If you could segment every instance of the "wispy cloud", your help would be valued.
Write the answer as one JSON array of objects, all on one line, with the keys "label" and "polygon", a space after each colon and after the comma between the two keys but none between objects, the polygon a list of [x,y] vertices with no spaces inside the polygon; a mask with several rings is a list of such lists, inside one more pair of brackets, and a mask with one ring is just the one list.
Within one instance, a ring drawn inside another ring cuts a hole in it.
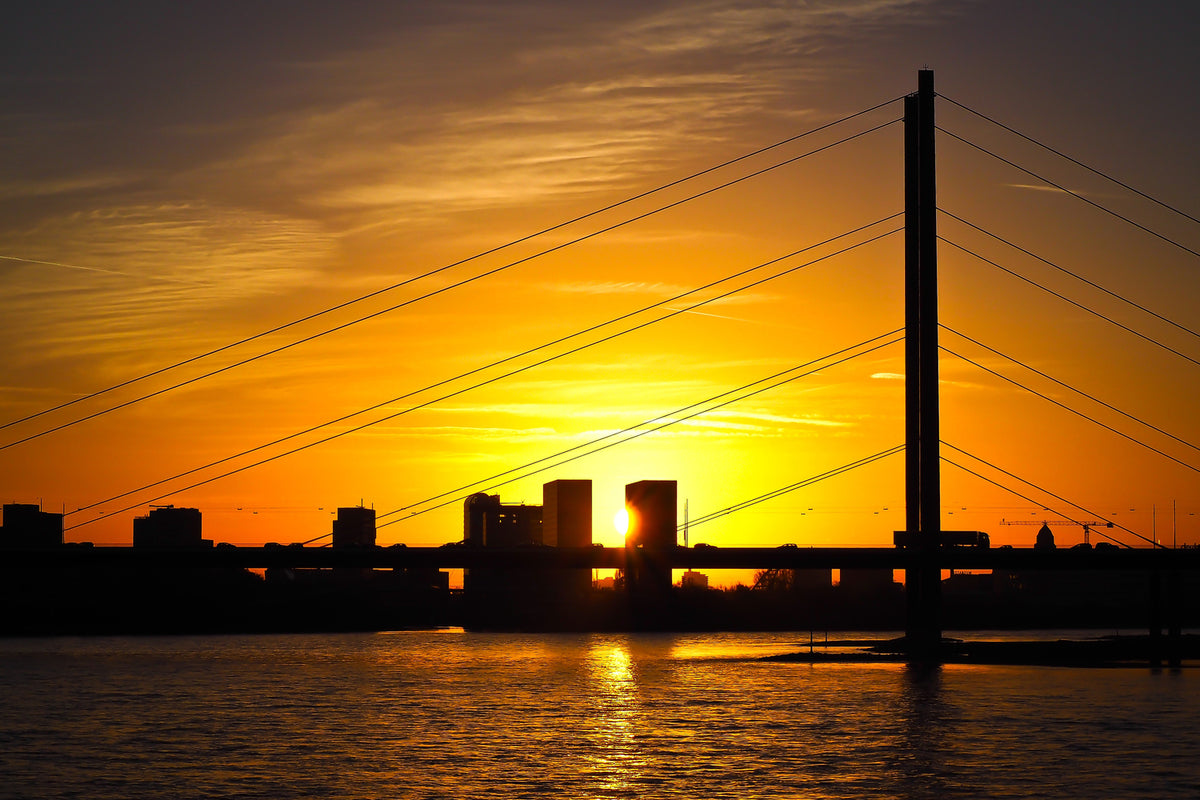
[{"label": "wispy cloud", "polygon": [[677,295],[690,289],[681,285],[658,282],[632,281],[592,281],[588,282],[561,282],[545,284],[547,289],[570,294],[603,295],[644,294],[665,297]]},{"label": "wispy cloud", "polygon": [[[797,87],[845,69],[821,50],[830,36],[856,34],[912,14],[909,0],[852,0],[838,3],[785,3],[749,8],[730,2],[567,6],[538,3],[398,10],[403,23],[259,57],[252,49],[237,56],[272,81],[248,88],[201,71],[167,105],[138,101],[136,109],[71,109],[20,124],[51,143],[30,137],[21,153],[56,155],[6,179],[0,198],[12,212],[0,225],[7,302],[0,340],[17,386],[36,385],[36,371],[53,361],[62,376],[66,362],[123,379],[129,366],[158,366],[242,335],[247,318],[264,316],[304,292],[375,289],[418,267],[402,260],[426,240],[479,241],[563,210],[563,215],[737,154],[805,121],[831,119],[835,112],[798,97]],[[712,388],[703,376],[640,382],[633,391],[620,373],[681,374],[671,352],[612,363],[558,364],[553,379],[505,382],[510,393],[554,391],[564,407],[594,403],[671,406]],[[576,281],[544,287],[564,294],[669,297],[687,290],[678,271],[665,281]],[[714,225],[684,217],[619,235],[668,244],[722,241]],[[723,316],[717,308],[777,301],[761,290],[732,296],[694,313]],[[458,359],[478,362],[495,343],[474,338],[471,349],[436,354],[440,366]],[[71,79],[90,87],[114,83],[108,75],[77,73]],[[560,377],[601,371],[616,377],[587,385]],[[369,267],[356,262],[362,252],[374,256]],[[89,143],[67,154],[70,142]]]},{"label": "wispy cloud", "polygon": [[410,439],[433,438],[444,440],[448,438],[461,439],[474,442],[487,440],[495,442],[514,443],[526,443],[549,440],[563,440],[570,437],[559,434],[553,427],[510,428],[490,426],[428,426],[418,427],[378,426],[353,434],[357,436],[384,438]]},{"label": "wispy cloud", "polygon": [[[171,157],[116,160],[109,167],[47,170],[45,176],[13,178],[0,191],[0,199],[49,198],[27,225],[0,231],[0,250],[10,262],[114,278],[138,278],[149,283],[191,285],[194,291],[153,293],[109,285],[51,281],[19,272],[5,327],[48,332],[48,339],[98,351],[113,328],[148,330],[190,311],[298,289],[309,283],[369,288],[372,280],[343,266],[341,247],[349,238],[410,234],[483,209],[519,209],[643,185],[647,175],[671,174],[702,153],[723,151],[762,116],[822,115],[787,102],[797,80],[809,81],[833,67],[814,57],[797,69],[796,55],[818,49],[823,38],[845,28],[898,19],[914,5],[904,0],[861,0],[845,3],[795,3],[749,8],[723,3],[618,7],[602,15],[582,8],[569,11],[579,22],[564,28],[539,24],[547,11],[536,3],[467,15],[438,11],[406,17],[406,24],[353,38],[354,47],[293,53],[270,67],[281,86],[255,115],[163,122],[160,131]],[[623,293],[670,297],[670,284],[580,283],[555,288],[568,293]],[[644,235],[680,238],[721,235],[685,226]],[[760,292],[723,299],[725,305],[770,301]],[[38,120],[43,129],[69,130],[81,120]],[[457,235],[471,235],[469,226],[454,226]]]},{"label": "wispy cloud", "polygon": [[851,427],[853,423],[842,420],[834,420],[815,416],[797,415],[782,415],[763,412],[755,412],[720,409],[712,414],[718,417],[730,417],[752,419],[767,422],[771,422],[789,426],[844,427]]},{"label": "wispy cloud", "polygon": [[55,267],[73,270],[126,277],[140,280],[194,283],[193,281],[185,281],[175,278],[138,275],[134,273],[102,268],[98,267],[35,259],[6,255],[0,255],[0,260],[29,264]]},{"label": "wispy cloud", "polygon": [[[131,343],[149,344],[146,331],[156,331],[160,345],[184,329],[187,320],[197,320],[231,304],[305,285],[318,272],[330,243],[318,228],[295,220],[272,218],[247,212],[177,204],[170,205],[115,207],[45,219],[35,229],[0,236],[0,249],[27,255],[5,257],[17,267],[8,275],[5,328],[0,337],[12,358],[51,358],[63,353],[75,356],[128,350]],[[44,276],[48,268],[59,275],[51,281]],[[36,340],[26,333],[37,330]]]},{"label": "wispy cloud", "polygon": [[[535,4],[506,8],[505,25],[486,24],[487,13],[460,20],[430,18],[399,33],[380,33],[379,48],[317,55],[293,65],[295,76],[342,100],[278,112],[241,150],[190,175],[188,181],[218,191],[250,176],[269,176],[275,189],[315,215],[336,218],[339,225],[360,230],[426,223],[471,210],[524,205],[634,186],[647,174],[658,174],[732,138],[762,116],[820,115],[785,102],[797,81],[811,81],[838,67],[814,58],[798,69],[796,55],[817,50],[822,39],[850,27],[898,20],[916,4],[905,0],[863,2],[809,3],[747,8],[721,3],[618,9],[601,24],[599,18],[565,31],[537,24],[546,12]],[[465,53],[487,53],[488,69],[477,70],[472,56],[461,63],[477,86],[452,95],[437,88],[457,77],[418,70],[421,62],[439,63],[447,46]],[[517,28],[530,34],[520,37],[506,35]]]},{"label": "wispy cloud", "polygon": [[92,193],[126,187],[138,180],[140,176],[133,174],[125,175],[115,174],[85,174],[61,177],[54,177],[40,180],[28,179],[7,180],[0,187],[0,201],[11,200],[24,200],[82,193]]},{"label": "wispy cloud", "polygon": [[[559,282],[545,284],[546,289],[563,293],[601,296],[606,295],[645,295],[650,297],[665,298],[673,297],[694,291],[696,287],[660,282],[632,281],[578,281],[576,282]],[[779,301],[783,296],[764,292],[740,292],[713,301],[705,306],[730,305],[745,305]],[[689,295],[681,302],[693,304],[701,301],[715,292],[728,291],[734,286],[719,287]],[[675,306],[666,310],[679,310]]]}]

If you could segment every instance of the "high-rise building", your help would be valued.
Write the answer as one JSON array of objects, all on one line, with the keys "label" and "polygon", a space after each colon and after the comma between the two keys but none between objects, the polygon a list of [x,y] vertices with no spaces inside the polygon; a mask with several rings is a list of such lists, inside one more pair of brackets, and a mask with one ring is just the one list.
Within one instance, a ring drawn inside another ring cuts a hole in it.
[{"label": "high-rise building", "polygon": [[629,591],[635,595],[657,595],[670,592],[672,584],[670,553],[677,545],[677,481],[645,480],[626,485],[625,502],[629,520],[626,538],[626,580]]},{"label": "high-rise building", "polygon": [[201,539],[202,529],[201,511],[194,508],[177,508],[171,505],[157,507],[152,507],[147,516],[134,518],[133,527],[133,547],[171,548],[202,547],[212,547],[213,541]]},{"label": "high-rise building", "polygon": [[626,537],[626,547],[639,546],[648,549],[661,550],[674,548],[677,544],[677,482],[672,480],[644,480],[626,485],[625,503],[629,518],[629,525]]},{"label": "high-rise building", "polygon": [[0,546],[36,547],[62,545],[63,541],[63,514],[42,511],[38,504],[3,504],[3,526],[0,530]]},{"label": "high-rise building", "polygon": [[376,541],[376,513],[374,508],[356,507],[339,507],[332,529],[332,546],[336,548],[359,547],[373,547]]},{"label": "high-rise building", "polygon": [[[545,483],[543,487],[543,543],[554,547],[589,547],[592,543],[592,481],[587,479],[568,480],[564,479]],[[583,597],[589,593],[591,586],[591,576],[589,568],[552,570],[546,577],[552,588],[552,596],[562,600],[572,597]]]},{"label": "high-rise building", "polygon": [[592,545],[592,480],[556,480],[543,485],[542,542],[547,545],[561,547],[586,547]]}]

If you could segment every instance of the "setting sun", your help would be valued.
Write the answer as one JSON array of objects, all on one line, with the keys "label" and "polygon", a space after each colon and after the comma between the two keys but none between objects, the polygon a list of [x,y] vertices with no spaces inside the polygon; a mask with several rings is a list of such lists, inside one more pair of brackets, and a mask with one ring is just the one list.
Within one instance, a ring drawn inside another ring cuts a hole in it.
[{"label": "setting sun", "polygon": [[627,509],[623,508],[614,515],[613,522],[614,527],[619,534],[623,537],[627,534],[629,523],[629,513]]}]

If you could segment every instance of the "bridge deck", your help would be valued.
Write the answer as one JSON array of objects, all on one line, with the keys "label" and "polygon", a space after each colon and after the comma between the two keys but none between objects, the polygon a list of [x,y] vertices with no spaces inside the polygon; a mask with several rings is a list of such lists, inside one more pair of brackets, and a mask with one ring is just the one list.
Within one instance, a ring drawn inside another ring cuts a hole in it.
[{"label": "bridge deck", "polygon": [[[515,568],[624,568],[629,554],[624,548],[595,547],[579,548],[532,547],[508,549],[458,546],[345,549],[301,547],[221,547],[198,549],[160,549],[67,545],[51,548],[14,548],[0,550],[0,567],[55,567],[115,565],[176,567],[297,568],[435,568],[446,569],[492,567]],[[1036,550],[1029,548],[980,548],[954,547],[940,549],[937,559],[941,569],[1017,569],[1092,570],[1200,569],[1200,549]],[[898,548],[812,548],[786,547],[681,548],[642,554],[674,569],[804,569],[907,568],[913,557],[911,551]]]}]

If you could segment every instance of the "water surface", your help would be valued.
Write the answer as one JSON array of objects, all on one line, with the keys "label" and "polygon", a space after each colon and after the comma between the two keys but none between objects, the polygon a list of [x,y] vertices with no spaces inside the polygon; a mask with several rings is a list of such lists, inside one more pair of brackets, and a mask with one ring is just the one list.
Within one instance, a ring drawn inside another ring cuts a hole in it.
[{"label": "water surface", "polygon": [[802,664],[757,661],[757,657],[808,648],[807,634],[609,635],[517,635],[450,631],[373,634],[0,640],[0,795],[17,798],[689,797],[920,798],[972,797],[1196,798],[1200,779],[1200,671],[953,665],[925,671],[898,664]]}]

